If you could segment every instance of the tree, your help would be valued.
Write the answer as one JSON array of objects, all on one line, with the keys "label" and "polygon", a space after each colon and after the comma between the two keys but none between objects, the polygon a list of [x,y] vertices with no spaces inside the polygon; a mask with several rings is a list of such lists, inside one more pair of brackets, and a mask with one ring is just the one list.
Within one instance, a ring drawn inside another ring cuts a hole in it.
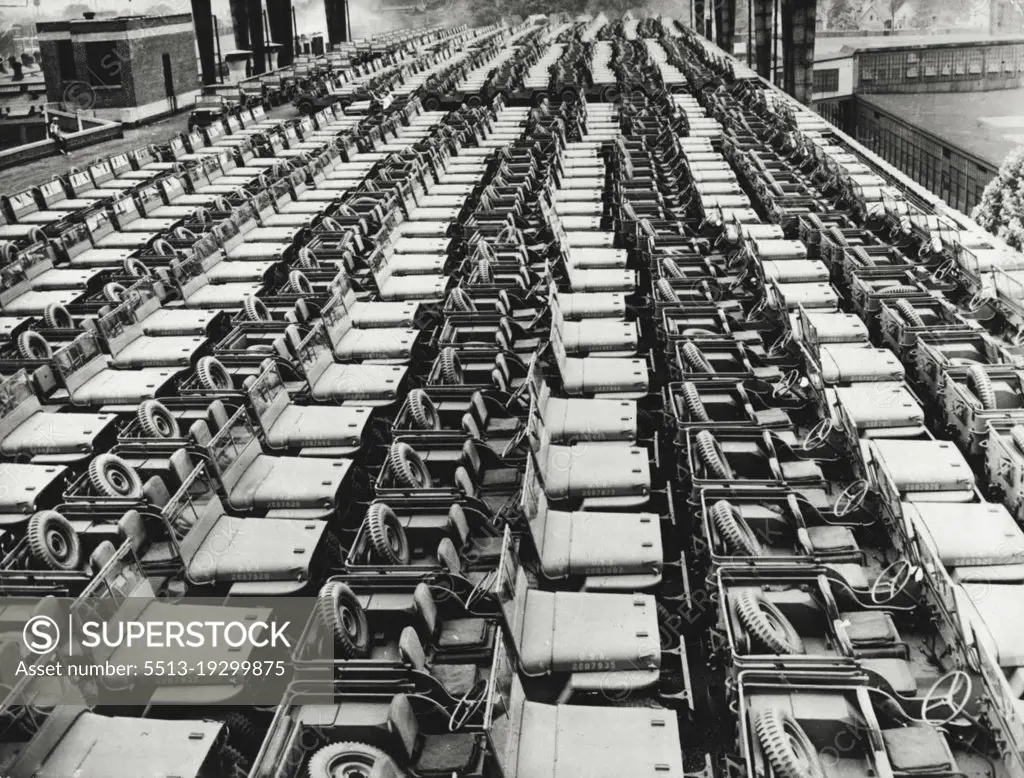
[{"label": "tree", "polygon": [[981,201],[974,210],[972,216],[979,225],[1003,240],[1012,247],[1019,250],[1024,250],[1024,146],[1020,146],[1005,160],[996,176],[985,188]]},{"label": "tree", "polygon": [[882,7],[888,12],[887,29],[891,30],[896,29],[896,15],[902,7],[906,4],[906,0],[885,0]]},{"label": "tree", "polygon": [[826,24],[828,30],[843,29],[846,21],[853,13],[849,0],[834,0],[827,9]]}]

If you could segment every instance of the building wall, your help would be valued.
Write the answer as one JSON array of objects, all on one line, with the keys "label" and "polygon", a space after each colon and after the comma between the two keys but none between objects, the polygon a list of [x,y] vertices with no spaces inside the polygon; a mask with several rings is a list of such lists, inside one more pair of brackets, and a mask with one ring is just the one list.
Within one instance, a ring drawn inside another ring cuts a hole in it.
[{"label": "building wall", "polygon": [[[132,123],[187,107],[192,104],[200,86],[195,57],[195,34],[190,15],[165,17],[128,17],[43,23],[39,25],[41,62],[47,87],[47,101],[64,103],[68,108],[93,111],[101,116]],[[165,54],[169,59],[174,99],[167,98],[163,62]]]},{"label": "building wall", "polygon": [[854,58],[851,56],[815,62],[813,69],[814,89],[814,99],[828,99],[840,97],[850,97],[854,92]]},{"label": "building wall", "polygon": [[959,148],[950,145],[898,117],[855,97],[855,136],[857,140],[918,183],[933,192],[950,206],[967,214],[980,200],[984,187],[996,174],[996,168]]},{"label": "building wall", "polygon": [[135,100],[134,105],[144,105],[166,98],[163,67],[163,54],[169,54],[174,91],[179,95],[197,89],[199,84],[195,55],[194,33],[189,32],[158,35],[133,44],[133,55],[132,80]]},{"label": "building wall", "polygon": [[858,94],[981,91],[1024,87],[1024,41],[991,44],[981,43],[859,51],[855,57],[855,87]]}]

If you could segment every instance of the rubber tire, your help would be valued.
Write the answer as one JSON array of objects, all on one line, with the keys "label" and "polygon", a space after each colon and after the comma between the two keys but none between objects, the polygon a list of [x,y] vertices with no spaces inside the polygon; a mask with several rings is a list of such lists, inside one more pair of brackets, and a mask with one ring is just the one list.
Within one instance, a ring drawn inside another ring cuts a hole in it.
[{"label": "rubber tire", "polygon": [[462,287],[454,287],[449,296],[452,308],[457,311],[465,313],[474,312],[477,310],[476,304],[468,294]]},{"label": "rubber tire", "polygon": [[205,356],[198,361],[196,371],[199,382],[204,389],[211,391],[223,391],[233,389],[234,385],[229,373],[219,360],[211,356]]},{"label": "rubber tire", "polygon": [[[768,707],[760,710],[754,721],[754,728],[759,742],[776,778],[824,778],[824,773],[816,750],[795,718],[785,709],[777,707]],[[794,741],[804,753],[803,757],[797,755],[794,751]]]},{"label": "rubber tire", "polygon": [[297,258],[297,264],[300,269],[315,269],[319,267],[319,263],[311,249],[304,247],[299,250]]},{"label": "rubber tire", "polygon": [[446,347],[441,350],[439,357],[440,365],[440,374],[445,384],[454,385],[461,385],[463,381],[463,372],[457,353],[453,347]]},{"label": "rubber tire", "polygon": [[218,717],[226,725],[228,743],[247,758],[251,758],[259,748],[262,742],[252,721],[246,714],[236,711],[231,711]]},{"label": "rubber tire", "polygon": [[761,556],[761,545],[750,528],[734,506],[726,500],[718,500],[710,508],[712,522],[720,538],[731,555],[740,556],[756,557]]},{"label": "rubber tire", "polygon": [[387,564],[404,566],[409,564],[411,556],[410,547],[407,536],[396,515],[390,507],[383,503],[373,503],[369,508],[366,517],[367,531],[376,556]]},{"label": "rubber tire", "polygon": [[46,327],[52,329],[74,329],[74,322],[70,313],[66,307],[57,303],[52,303],[47,305],[44,311],[43,317]]},{"label": "rubber tire", "polygon": [[478,280],[484,284],[493,284],[494,280],[493,268],[490,261],[486,259],[482,259],[477,262],[478,276]]},{"label": "rubber tire", "polygon": [[[128,499],[137,499],[142,497],[142,482],[137,472],[119,457],[113,454],[106,453],[94,457],[89,463],[87,475],[90,484],[94,490],[104,497]],[[108,471],[112,468],[125,480],[125,486],[121,487],[112,481]]]},{"label": "rubber tire", "polygon": [[123,265],[123,270],[131,276],[138,278],[150,277],[152,274],[149,268],[143,263],[139,259],[130,257],[124,260]]},{"label": "rubber tire", "polygon": [[887,297],[910,294],[919,294],[921,290],[915,287],[908,285],[896,285],[891,287],[885,288],[877,291],[876,294]]},{"label": "rubber tire", "polygon": [[901,315],[908,324],[913,327],[926,327],[925,323],[921,316],[906,298],[900,298],[894,301],[893,306]]},{"label": "rubber tire", "polygon": [[239,749],[232,745],[228,744],[221,745],[221,766],[225,768],[229,765],[235,769],[234,774],[238,776],[240,768],[242,774],[247,775],[251,768],[251,762]]},{"label": "rubber tire", "polygon": [[736,477],[721,452],[720,445],[709,430],[700,430],[695,437],[699,457],[707,469],[713,473],[720,480],[732,480]]},{"label": "rubber tire", "polygon": [[680,303],[680,299],[668,280],[665,278],[659,278],[655,283],[655,289],[658,296],[663,302]]},{"label": "rubber tire", "polygon": [[408,398],[409,412],[415,425],[418,430],[439,430],[441,426],[439,417],[436,407],[431,399],[424,390],[416,388],[409,391]]},{"label": "rubber tire", "polygon": [[[743,627],[751,638],[751,642],[756,642],[772,653],[783,655],[804,654],[804,648],[801,638],[792,625],[775,605],[766,599],[761,592],[740,591],[735,600],[736,613]],[[776,623],[786,635],[781,635],[775,630]]]},{"label": "rubber tire", "polygon": [[180,424],[170,411],[158,400],[151,399],[141,402],[137,410],[136,417],[140,427],[147,438],[160,439],[174,439],[181,438]]},{"label": "rubber tire", "polygon": [[107,302],[114,303],[120,303],[124,301],[127,290],[122,284],[116,282],[112,282],[105,285],[102,290],[103,297]]},{"label": "rubber tire", "polygon": [[997,397],[990,377],[985,371],[983,366],[979,364],[974,364],[969,367],[967,373],[967,384],[973,388],[974,393],[980,402],[984,410],[989,411],[997,409]]},{"label": "rubber tire", "polygon": [[[391,763],[392,770],[383,774],[402,774],[397,766],[385,752],[371,745],[352,741],[331,744],[323,747],[312,755],[307,766],[308,778],[334,778],[342,773],[335,769],[341,767],[359,768],[362,774],[349,770],[343,774],[355,778],[369,778],[373,772],[374,766],[382,762]],[[350,757],[339,765],[339,760],[346,756]]]},{"label": "rubber tire", "polygon": [[674,259],[669,257],[663,259],[661,263],[664,274],[666,278],[682,279],[684,276]]},{"label": "rubber tire", "polygon": [[150,246],[156,255],[161,256],[173,256],[177,253],[173,246],[165,239],[159,238]]},{"label": "rubber tire", "polygon": [[[371,639],[366,614],[352,590],[345,584],[336,581],[327,583],[319,592],[317,606],[318,614],[322,624],[330,629],[334,639],[335,648],[340,658],[347,659],[365,658],[369,653]],[[343,604],[352,617],[352,624],[347,626],[344,619],[340,614],[339,609]]]},{"label": "rubber tire", "polygon": [[684,342],[681,348],[681,354],[684,360],[694,372],[715,374],[714,368],[701,351],[693,342],[688,340]]},{"label": "rubber tire", "polygon": [[304,295],[313,293],[313,288],[307,277],[300,270],[294,270],[289,273],[288,280],[288,290],[296,294]]},{"label": "rubber tire", "polygon": [[17,341],[18,351],[22,359],[31,360],[41,360],[48,361],[53,357],[53,352],[51,346],[39,333],[30,330],[26,330],[19,335]]},{"label": "rubber tire", "polygon": [[[50,570],[77,571],[82,563],[82,553],[80,541],[72,525],[62,514],[52,510],[45,510],[33,514],[29,520],[26,533],[29,549],[33,558]],[[54,533],[63,539],[64,549],[63,555],[53,549],[50,539]]]},{"label": "rubber tire", "polygon": [[253,322],[270,321],[272,317],[263,301],[256,297],[252,296],[248,296],[243,299],[243,312],[247,320]]},{"label": "rubber tire", "polygon": [[699,393],[694,384],[690,382],[682,382],[681,389],[684,404],[690,416],[690,421],[699,422],[710,423],[711,419],[704,406]]},{"label": "rubber tire", "polygon": [[387,459],[394,481],[401,487],[415,489],[429,488],[431,484],[429,473],[421,457],[409,444],[402,442],[393,442],[389,448]]}]

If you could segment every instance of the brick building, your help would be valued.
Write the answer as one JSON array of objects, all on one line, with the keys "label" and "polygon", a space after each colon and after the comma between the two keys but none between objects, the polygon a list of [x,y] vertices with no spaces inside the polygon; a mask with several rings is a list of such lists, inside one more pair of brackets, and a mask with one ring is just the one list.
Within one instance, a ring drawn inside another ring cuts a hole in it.
[{"label": "brick building", "polygon": [[45,76],[48,101],[63,103],[69,108],[90,109],[103,117],[133,125],[192,106],[200,85],[197,69],[195,28],[190,13],[164,16],[133,16],[40,22],[37,26],[42,68]]}]

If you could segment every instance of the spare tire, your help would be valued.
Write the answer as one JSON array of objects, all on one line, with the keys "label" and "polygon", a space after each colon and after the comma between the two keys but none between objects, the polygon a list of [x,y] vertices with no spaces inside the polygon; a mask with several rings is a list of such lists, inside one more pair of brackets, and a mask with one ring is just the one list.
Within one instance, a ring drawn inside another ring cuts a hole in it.
[{"label": "spare tire", "polygon": [[453,347],[448,346],[442,349],[439,356],[440,367],[440,373],[443,383],[450,385],[461,385],[463,382],[463,373],[460,361],[457,353]]},{"label": "spare tire", "polygon": [[488,259],[480,259],[477,264],[478,278],[481,284],[492,284],[494,281],[494,276],[492,264]]},{"label": "spare tire", "polygon": [[173,246],[165,239],[159,238],[151,244],[151,248],[156,255],[161,256],[173,256],[177,253]]},{"label": "spare tire", "polygon": [[348,586],[340,582],[334,581],[326,584],[319,592],[317,604],[318,615],[323,625],[329,629],[334,641],[335,649],[342,659],[356,659],[365,657],[369,654],[371,636],[369,630],[366,613],[353,592]]},{"label": "spare tire", "polygon": [[50,303],[44,310],[43,316],[46,327],[52,329],[74,329],[74,322],[70,313],[66,307],[57,303]]},{"label": "spare tire", "polygon": [[73,571],[79,569],[82,562],[81,546],[78,536],[70,522],[61,514],[51,509],[33,514],[29,520],[26,534],[30,552],[35,560],[53,570]]},{"label": "spare tire", "polygon": [[299,249],[297,256],[297,264],[300,269],[314,269],[319,267],[319,262],[314,253],[309,247],[303,247]]},{"label": "spare tire", "polygon": [[685,407],[689,415],[690,421],[699,422],[710,423],[711,419],[704,405],[699,392],[693,383],[684,381],[681,385],[681,391]]},{"label": "spare tire", "polygon": [[432,482],[428,471],[421,457],[409,444],[402,442],[395,442],[390,445],[387,457],[387,462],[389,466],[394,480],[399,487],[417,489],[430,487]]},{"label": "spare tire", "polygon": [[377,556],[386,563],[403,566],[409,564],[410,558],[410,548],[407,536],[394,511],[384,503],[375,503],[370,506],[366,516],[367,530],[370,541]]},{"label": "spare tire", "polygon": [[307,769],[309,778],[372,778],[376,776],[384,776],[388,778],[402,774],[397,765],[385,752],[373,746],[364,743],[348,741],[326,745],[315,752],[309,761]]},{"label": "spare tire", "polygon": [[234,385],[230,375],[222,363],[213,356],[204,356],[198,361],[196,369],[198,380],[202,388],[211,391],[224,391],[233,389]]},{"label": "spare tire", "polygon": [[112,303],[121,303],[124,299],[128,289],[122,284],[116,282],[106,283],[102,289],[102,293],[105,300]]},{"label": "spare tire", "polygon": [[313,286],[306,276],[300,270],[293,270],[289,273],[288,280],[288,291],[298,294],[307,295],[313,293]]},{"label": "spare tire", "polygon": [[246,296],[243,300],[243,312],[247,320],[254,322],[266,321],[270,321],[272,317],[263,301],[256,297],[252,296]]},{"label": "spare tire", "polygon": [[137,472],[121,458],[113,454],[106,453],[96,456],[89,464],[87,475],[90,484],[94,491],[105,497],[136,499],[142,497],[142,482]]},{"label": "spare tire", "polygon": [[924,321],[920,314],[906,298],[900,298],[894,301],[893,306],[897,312],[899,312],[907,324],[913,327],[922,327],[926,326]]},{"label": "spare tire", "polygon": [[662,268],[667,278],[681,279],[685,276],[673,258],[667,257],[662,260]]},{"label": "spare tire", "polygon": [[18,351],[22,359],[48,361],[52,358],[53,354],[52,348],[43,336],[34,331],[26,330],[19,335],[17,341]]},{"label": "spare tire", "polygon": [[761,747],[777,778],[824,778],[824,773],[817,751],[796,719],[786,709],[772,706],[759,711],[754,721],[754,729]]},{"label": "spare tire", "polygon": [[126,273],[133,277],[140,278],[152,276],[150,269],[140,260],[136,258],[130,257],[123,261],[123,268]]},{"label": "spare tire", "polygon": [[142,401],[139,406],[136,414],[139,425],[144,435],[149,438],[155,438],[172,439],[181,437],[180,426],[176,418],[162,403],[153,399]]},{"label": "spare tire", "polygon": [[408,399],[409,413],[417,430],[437,430],[441,428],[438,412],[433,402],[423,389],[416,388],[409,391]]},{"label": "spare tire", "polygon": [[680,352],[682,357],[686,364],[690,366],[691,370],[696,373],[715,373],[714,368],[698,346],[688,339],[682,345]]},{"label": "spare tire", "polygon": [[658,296],[662,301],[676,303],[680,302],[679,296],[666,278],[659,278],[655,283],[655,290]]},{"label": "spare tire", "polygon": [[777,607],[759,592],[744,590],[737,594],[735,604],[737,616],[752,642],[773,653],[783,655],[804,654],[804,647],[801,638],[793,626]]},{"label": "spare tire", "polygon": [[465,290],[461,287],[454,287],[449,294],[449,300],[453,309],[459,312],[475,312],[477,308],[475,303]]},{"label": "spare tire", "polygon": [[989,411],[997,409],[997,397],[990,377],[981,364],[974,364],[969,367],[967,373],[968,384],[972,387],[974,393],[980,402],[984,410]]},{"label": "spare tire", "polygon": [[732,480],[736,477],[725,458],[720,445],[712,433],[707,430],[701,430],[697,434],[695,439],[698,451],[698,456],[709,472],[720,480]]},{"label": "spare tire", "polygon": [[756,536],[738,510],[726,500],[719,500],[710,507],[712,521],[719,536],[728,551],[731,555],[756,557],[761,555],[761,546]]}]

